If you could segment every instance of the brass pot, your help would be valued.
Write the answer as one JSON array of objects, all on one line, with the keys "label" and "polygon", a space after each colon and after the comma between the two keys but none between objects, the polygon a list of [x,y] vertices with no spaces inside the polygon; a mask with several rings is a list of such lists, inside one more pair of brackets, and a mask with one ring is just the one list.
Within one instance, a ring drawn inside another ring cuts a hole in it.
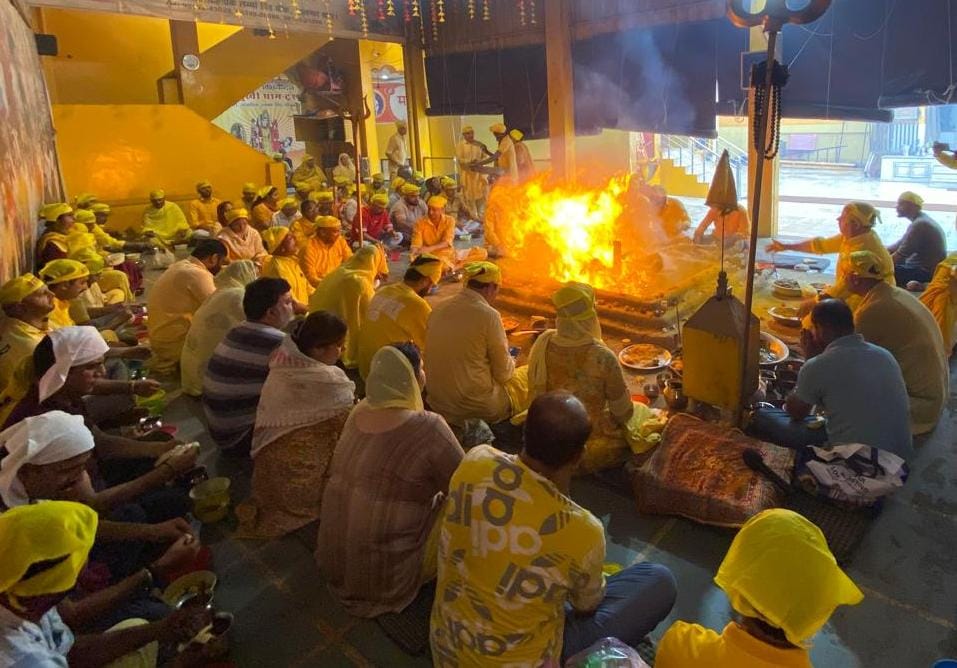
[{"label": "brass pot", "polygon": [[688,407],[688,398],[683,392],[683,384],[681,381],[672,379],[667,382],[662,395],[669,409],[675,411],[681,411]]}]

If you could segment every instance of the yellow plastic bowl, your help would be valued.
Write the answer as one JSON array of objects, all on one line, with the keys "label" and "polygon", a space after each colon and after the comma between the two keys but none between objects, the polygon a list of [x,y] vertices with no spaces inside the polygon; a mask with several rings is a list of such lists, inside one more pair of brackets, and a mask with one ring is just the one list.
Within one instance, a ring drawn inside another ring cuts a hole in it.
[{"label": "yellow plastic bowl", "polygon": [[230,500],[229,492],[231,483],[230,479],[226,477],[215,477],[194,486],[190,491],[189,495],[193,503],[193,514],[201,522],[205,524],[218,522],[224,518],[228,511]]}]

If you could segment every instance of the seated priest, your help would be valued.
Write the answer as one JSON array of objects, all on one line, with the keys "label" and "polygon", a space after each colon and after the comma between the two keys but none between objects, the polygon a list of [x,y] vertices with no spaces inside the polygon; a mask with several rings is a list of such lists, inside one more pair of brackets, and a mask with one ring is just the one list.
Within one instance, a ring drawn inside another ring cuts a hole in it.
[{"label": "seated priest", "polygon": [[249,211],[241,208],[234,208],[224,214],[227,224],[222,230],[217,237],[226,247],[228,261],[251,260],[259,265],[267,255],[260,233],[250,225]]},{"label": "seated priest", "polygon": [[308,301],[314,289],[307,279],[301,267],[299,260],[299,250],[296,237],[288,227],[275,226],[268,229],[262,233],[264,244],[269,254],[263,262],[261,275],[265,277],[282,278],[290,284],[291,293],[296,305],[296,313],[306,313]]},{"label": "seated priest", "polygon": [[143,214],[142,231],[147,238],[154,239],[168,248],[175,244],[187,242],[192,234],[192,230],[182,210],[177,204],[167,201],[165,191],[160,188],[149,193],[150,203],[145,209]]},{"label": "seated priest", "polygon": [[319,282],[352,256],[352,251],[349,247],[348,242],[341,236],[341,225],[339,219],[333,216],[321,216],[316,219],[315,226],[315,233],[305,244],[302,248],[300,258],[302,270],[310,284],[315,287],[319,285]]},{"label": "seated priest", "polygon": [[887,247],[887,251],[891,253],[895,269],[895,279],[898,287],[905,288],[910,282],[927,283],[932,277],[935,269],[946,257],[946,239],[941,225],[922,210],[924,199],[912,191],[906,191],[899,196],[897,204],[897,213],[899,217],[909,220],[910,224],[901,239]]},{"label": "seated priest", "polygon": [[454,270],[466,262],[486,260],[488,254],[485,249],[479,247],[457,250],[454,246],[455,220],[444,211],[448,200],[443,195],[434,195],[428,199],[428,214],[416,222],[412,233],[410,254],[413,259],[421,253],[430,253],[440,258],[445,264],[448,270]]},{"label": "seated priest", "polygon": [[200,236],[214,236],[219,233],[221,226],[218,220],[217,209],[222,200],[213,196],[213,187],[209,181],[205,180],[196,184],[197,198],[190,201],[188,207],[188,222],[195,235],[198,231]]}]

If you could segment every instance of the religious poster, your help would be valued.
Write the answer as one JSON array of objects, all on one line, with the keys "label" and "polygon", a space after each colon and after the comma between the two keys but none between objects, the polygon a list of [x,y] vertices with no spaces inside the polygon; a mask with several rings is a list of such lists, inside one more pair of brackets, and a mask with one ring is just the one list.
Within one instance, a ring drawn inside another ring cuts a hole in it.
[{"label": "religious poster", "polygon": [[293,117],[301,112],[300,90],[286,75],[280,75],[249,94],[213,120],[215,124],[250,146],[269,155],[282,152],[286,158],[297,163],[306,149],[304,143],[296,141]]},{"label": "religious poster", "polygon": [[372,71],[376,123],[392,123],[399,120],[407,121],[407,104],[404,74],[387,65]]},{"label": "religious poster", "polygon": [[0,0],[0,25],[4,26],[7,39],[0,41],[0,230],[3,230],[0,255],[0,283],[32,268],[38,211],[44,203],[62,200],[49,103],[32,29],[14,5],[7,0]]}]

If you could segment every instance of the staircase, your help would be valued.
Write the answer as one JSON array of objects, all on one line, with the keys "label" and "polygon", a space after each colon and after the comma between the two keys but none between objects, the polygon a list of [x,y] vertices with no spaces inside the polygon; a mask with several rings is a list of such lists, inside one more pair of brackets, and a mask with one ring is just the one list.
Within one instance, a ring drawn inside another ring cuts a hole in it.
[{"label": "staircase", "polygon": [[712,176],[723,151],[728,151],[739,195],[743,195],[747,189],[747,152],[733,143],[719,137],[713,140],[674,135],[660,135],[661,165],[661,180],[670,191],[687,196],[705,198],[707,194]]}]

